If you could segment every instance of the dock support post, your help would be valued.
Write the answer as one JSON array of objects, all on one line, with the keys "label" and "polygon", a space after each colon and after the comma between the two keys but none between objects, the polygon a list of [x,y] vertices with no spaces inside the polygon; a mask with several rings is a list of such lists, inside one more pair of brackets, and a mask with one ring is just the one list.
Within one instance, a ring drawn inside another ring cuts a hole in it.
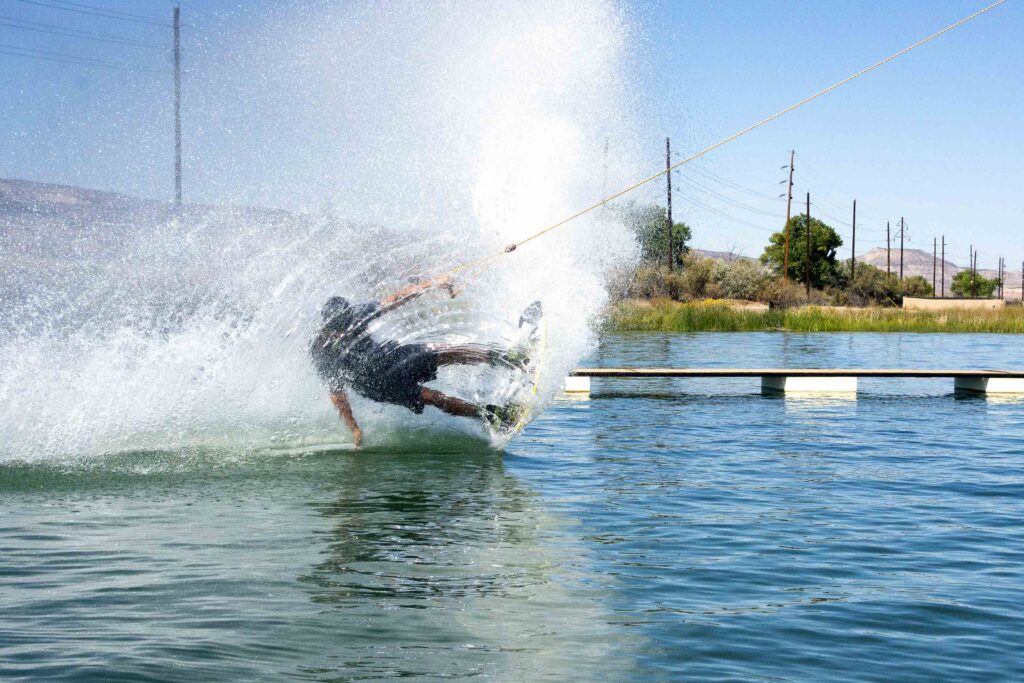
[{"label": "dock support post", "polygon": [[565,394],[585,395],[590,393],[591,387],[591,378],[588,376],[576,376],[570,375],[565,378],[564,387]]},{"label": "dock support post", "polygon": [[1024,394],[1024,379],[1020,378],[992,377],[956,377],[954,381],[954,392],[993,394]]},{"label": "dock support post", "polygon": [[762,393],[767,394],[783,393],[788,394],[796,393],[807,394],[851,394],[855,397],[857,390],[857,377],[853,376],[796,377],[790,376],[761,376]]}]

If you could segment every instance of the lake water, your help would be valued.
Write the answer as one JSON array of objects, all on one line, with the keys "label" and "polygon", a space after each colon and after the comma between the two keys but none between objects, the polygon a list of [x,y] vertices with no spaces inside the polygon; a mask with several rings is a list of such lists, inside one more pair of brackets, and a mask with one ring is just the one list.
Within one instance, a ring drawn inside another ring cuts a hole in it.
[{"label": "lake water", "polygon": [[[407,677],[604,680],[1023,680],[1024,661],[1024,400],[956,397],[950,380],[863,380],[859,400],[762,397],[756,380],[596,381],[591,400],[559,400],[504,453],[325,453],[287,456],[240,452],[134,453],[89,460],[78,465],[0,464],[0,678],[58,680],[353,680]],[[589,363],[599,365],[777,367],[901,367],[1024,368],[1021,339],[1015,336],[722,334],[644,335],[609,337]]]}]

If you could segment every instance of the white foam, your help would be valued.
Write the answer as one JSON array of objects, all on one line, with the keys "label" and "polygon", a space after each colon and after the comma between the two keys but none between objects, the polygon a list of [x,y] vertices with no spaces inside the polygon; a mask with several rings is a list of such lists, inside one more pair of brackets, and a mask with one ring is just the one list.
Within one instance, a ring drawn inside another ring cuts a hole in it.
[{"label": "white foam", "polygon": [[[210,60],[193,66],[191,100],[201,125],[197,141],[210,143],[210,163],[194,171],[210,191],[253,187],[233,197],[261,204],[321,205],[329,198],[333,211],[300,217],[212,209],[187,211],[180,219],[113,218],[116,244],[107,251],[60,266],[17,308],[13,325],[0,336],[0,460],[76,458],[111,451],[178,448],[215,443],[251,448],[337,442],[344,432],[308,359],[308,341],[317,328],[319,305],[332,294],[369,299],[386,295],[416,273],[437,274],[464,260],[499,249],[573,213],[636,173],[624,145],[629,108],[621,85],[627,29],[611,3],[460,4],[453,12],[429,2],[281,16],[238,43],[238,60],[261,58],[262,72],[231,95],[255,98],[253,125],[278,124],[268,146],[267,186],[257,191],[246,157],[212,111],[223,101],[229,71]],[[604,276],[609,266],[635,257],[635,244],[626,229],[598,211],[511,254],[477,279],[454,302],[434,293],[383,322],[375,334],[411,341],[451,341],[500,345],[510,337],[520,310],[533,299],[543,300],[549,329],[543,402],[555,394],[563,376],[595,342],[590,320],[605,304]],[[429,409],[421,415],[356,399],[355,411],[371,443],[418,430],[482,433],[477,424]],[[487,369],[443,375],[438,387],[483,402],[500,389],[501,378]],[[77,239],[98,227],[54,223],[55,239]],[[617,140],[610,159],[603,156],[607,137]]]}]

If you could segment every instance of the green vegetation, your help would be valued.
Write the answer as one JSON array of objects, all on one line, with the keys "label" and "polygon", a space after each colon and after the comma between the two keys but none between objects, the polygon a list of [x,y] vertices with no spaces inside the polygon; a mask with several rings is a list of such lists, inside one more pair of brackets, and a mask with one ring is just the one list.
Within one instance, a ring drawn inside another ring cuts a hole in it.
[{"label": "green vegetation", "polygon": [[[644,262],[655,264],[665,264],[667,257],[667,213],[664,207],[651,204],[639,204],[635,202],[629,202],[617,208],[624,223],[636,234],[641,250],[641,257]],[[674,267],[678,269],[683,265],[683,260],[690,250],[686,243],[691,239],[692,233],[690,227],[683,223],[673,222],[672,242]]]},{"label": "green vegetation", "polygon": [[968,297],[990,297],[996,289],[998,285],[998,278],[988,279],[969,270],[959,272],[953,277],[951,288],[955,295]]},{"label": "green vegetation", "polygon": [[922,275],[915,275],[904,279],[902,286],[902,295],[909,297],[929,297],[933,295],[934,291],[932,285]]},{"label": "green vegetation", "polygon": [[719,301],[680,303],[666,298],[652,301],[622,301],[610,307],[606,323],[608,331],[660,331],[683,332],[712,331],[878,332],[1024,333],[1024,308],[1015,307],[989,311],[955,310],[938,312],[906,311],[901,309],[872,307],[858,309],[812,306],[770,310],[744,310]]},{"label": "green vegetation", "polygon": [[837,305],[865,306],[870,305],[892,306],[898,304],[904,296],[917,297],[930,297],[933,293],[931,284],[922,276],[916,275],[905,278],[901,283],[896,274],[886,272],[869,264],[859,263],[856,267],[856,276],[850,281],[850,261],[843,261],[837,268],[832,285],[826,290],[831,302]]},{"label": "green vegetation", "polygon": [[[849,260],[836,258],[842,239],[832,227],[813,217],[810,222],[811,252],[811,290],[805,289],[803,269],[807,254],[807,216],[802,214],[789,219],[789,279],[782,278],[786,235],[781,231],[773,234],[760,260],[728,256],[712,259],[689,251],[690,228],[681,222],[673,225],[673,271],[666,268],[667,220],[665,209],[656,205],[629,203],[616,209],[622,221],[634,231],[641,251],[641,265],[609,274],[608,285],[614,302],[608,313],[607,326],[614,330],[689,331],[765,331],[979,332],[1024,333],[1024,309],[986,310],[904,311],[900,307],[904,297],[933,297],[933,288],[927,278],[915,274],[904,279],[866,263],[858,263],[854,274]],[[962,296],[991,296],[998,283],[968,272],[957,273],[951,291]],[[740,302],[770,303],[769,311],[763,306],[736,306]]]},{"label": "green vegetation", "polygon": [[[832,227],[817,219],[812,217],[811,222],[810,241],[811,265],[809,274],[812,287],[820,289],[835,282],[837,269],[837,250],[843,243],[842,239]],[[789,232],[789,245],[788,274],[790,279],[799,282],[805,282],[805,269],[807,261],[807,214],[801,214],[790,219],[787,225]],[[761,261],[772,268],[777,273],[781,274],[784,268],[785,258],[785,231],[780,231],[771,235],[769,243],[761,257]]]}]

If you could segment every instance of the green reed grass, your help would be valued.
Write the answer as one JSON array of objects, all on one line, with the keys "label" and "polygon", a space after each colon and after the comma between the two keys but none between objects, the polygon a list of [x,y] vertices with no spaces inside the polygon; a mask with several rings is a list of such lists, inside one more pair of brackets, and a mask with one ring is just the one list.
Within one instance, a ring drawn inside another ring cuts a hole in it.
[{"label": "green reed grass", "polygon": [[1014,307],[990,311],[956,310],[937,312],[906,311],[890,308],[837,309],[815,306],[767,311],[744,310],[716,301],[682,303],[665,299],[650,301],[627,301],[613,305],[608,312],[607,329],[614,331],[663,331],[684,332],[707,331],[725,332],[744,331],[845,332],[1024,333],[1024,307]]}]

